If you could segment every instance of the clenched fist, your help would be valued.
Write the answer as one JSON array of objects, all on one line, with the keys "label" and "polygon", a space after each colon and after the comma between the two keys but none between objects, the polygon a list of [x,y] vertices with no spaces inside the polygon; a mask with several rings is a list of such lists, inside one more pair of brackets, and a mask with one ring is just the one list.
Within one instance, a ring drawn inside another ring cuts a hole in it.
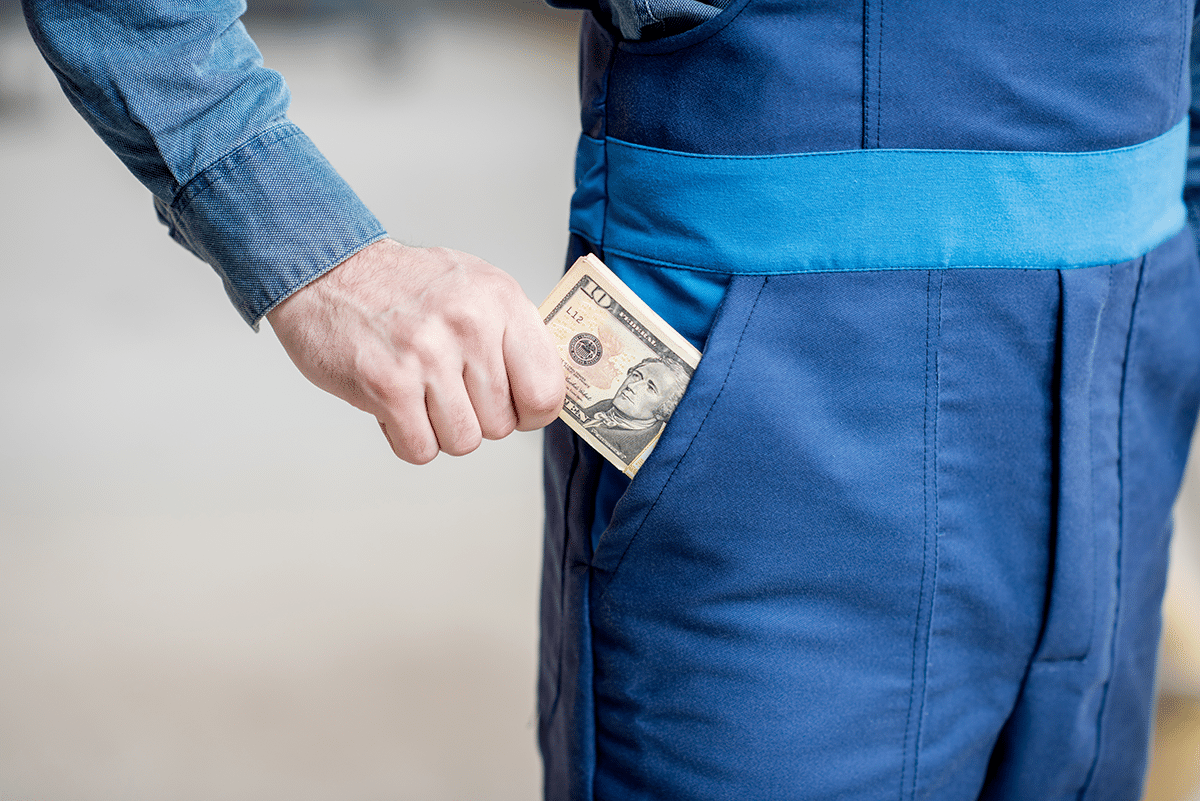
[{"label": "clenched fist", "polygon": [[535,308],[512,277],[479,258],[451,250],[407,247],[389,239],[374,243],[282,302],[266,316],[295,365],[311,382],[377,418],[397,457],[416,464],[428,463],[441,451],[458,456],[476,449],[483,438],[499,439],[514,431],[542,428],[556,418],[565,394],[564,374],[556,349]]}]

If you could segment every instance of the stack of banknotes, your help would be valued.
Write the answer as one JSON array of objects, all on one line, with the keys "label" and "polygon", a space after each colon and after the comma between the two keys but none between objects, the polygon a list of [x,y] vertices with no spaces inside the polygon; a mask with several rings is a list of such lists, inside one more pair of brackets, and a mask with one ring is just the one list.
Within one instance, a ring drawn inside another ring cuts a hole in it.
[{"label": "stack of banknotes", "polygon": [[635,475],[657,443],[660,436],[700,361],[701,353],[657,315],[593,254],[578,259],[540,307],[541,315],[556,342],[566,375],[567,391],[560,417],[582,438],[630,478]]}]

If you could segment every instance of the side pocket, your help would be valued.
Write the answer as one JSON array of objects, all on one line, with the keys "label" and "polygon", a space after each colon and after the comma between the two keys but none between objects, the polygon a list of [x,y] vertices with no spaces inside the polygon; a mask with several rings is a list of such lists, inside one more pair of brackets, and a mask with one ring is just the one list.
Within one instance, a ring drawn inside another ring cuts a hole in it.
[{"label": "side pocket", "polygon": [[1060,304],[1058,335],[1057,437],[1055,507],[1051,571],[1043,630],[1035,660],[1045,662],[1080,660],[1088,655],[1094,635],[1098,561],[1097,542],[1116,538],[1117,479],[1116,404],[1104,402],[1119,393],[1125,348],[1117,346],[1127,337],[1129,319],[1117,320],[1124,294],[1132,290],[1113,267],[1059,272]]},{"label": "side pocket", "polygon": [[679,464],[686,458],[692,442],[700,435],[709,412],[720,394],[735,360],[740,342],[751,317],[758,297],[767,279],[762,276],[734,276],[708,338],[703,357],[684,396],[653,451],[615,507],[610,524],[598,540],[592,563],[595,573],[596,590],[602,594],[633,540],[638,536],[646,519],[669,484]]},{"label": "side pocket", "polygon": [[[611,4],[622,8],[617,13],[620,19],[622,33],[627,37],[618,45],[622,50],[643,54],[668,53],[700,42],[716,34],[737,16],[750,0],[727,0],[725,7],[706,19],[702,13],[709,4],[704,2],[664,2],[660,0],[623,0]],[[634,34],[641,36],[636,40],[628,38]]]}]

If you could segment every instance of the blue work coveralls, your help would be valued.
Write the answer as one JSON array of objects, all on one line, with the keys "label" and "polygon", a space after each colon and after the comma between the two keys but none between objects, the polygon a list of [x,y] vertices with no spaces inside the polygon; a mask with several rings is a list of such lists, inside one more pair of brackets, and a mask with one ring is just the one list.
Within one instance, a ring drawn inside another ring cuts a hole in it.
[{"label": "blue work coveralls", "polygon": [[601,8],[585,20],[581,54],[582,121],[570,256],[593,251],[705,353],[690,388],[632,484],[559,423],[548,432],[539,725],[548,799],[1137,799],[1145,766],[1170,521],[1200,394],[1200,274],[1181,199],[1187,138],[1189,3],[1019,1],[1005,3],[735,0],[695,28],[654,40],[631,41]]},{"label": "blue work coveralls", "polygon": [[[1192,3],[1136,0],[983,3],[816,0],[675,0],[562,3],[591,8],[581,39],[582,133],[572,214],[572,255],[593,250],[705,354],[688,391],[637,478],[629,484],[560,424],[549,429],[539,731],[549,799],[1136,799],[1144,769],[1170,518],[1200,394],[1200,275],[1182,204]],[[139,0],[123,4],[23,0],[32,33],[74,105],[147,187],[172,235],[218,270],[236,307],[250,324],[291,293],[385,233],[287,114],[288,93],[239,24],[242,0]]]}]

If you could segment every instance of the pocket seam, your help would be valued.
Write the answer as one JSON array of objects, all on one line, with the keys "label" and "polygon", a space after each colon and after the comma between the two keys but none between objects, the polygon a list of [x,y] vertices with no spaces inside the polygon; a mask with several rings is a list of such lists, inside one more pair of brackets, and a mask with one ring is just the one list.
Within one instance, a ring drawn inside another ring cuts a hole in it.
[{"label": "pocket seam", "polygon": [[657,493],[642,515],[641,520],[626,542],[623,550],[610,570],[598,570],[596,575],[597,593],[597,600],[601,600],[605,597],[609,585],[619,570],[629,550],[638,538],[665,491],[670,486],[679,467],[686,458],[695,440],[704,428],[712,411],[723,392],[736,363],[747,330],[753,317],[769,276],[764,275],[738,336],[736,345],[721,383],[708,405],[703,417]]},{"label": "pocket seam", "polygon": [[664,38],[640,41],[617,40],[617,50],[633,55],[667,55],[704,42],[715,36],[736,19],[752,0],[737,0],[719,14],[693,28]]}]

